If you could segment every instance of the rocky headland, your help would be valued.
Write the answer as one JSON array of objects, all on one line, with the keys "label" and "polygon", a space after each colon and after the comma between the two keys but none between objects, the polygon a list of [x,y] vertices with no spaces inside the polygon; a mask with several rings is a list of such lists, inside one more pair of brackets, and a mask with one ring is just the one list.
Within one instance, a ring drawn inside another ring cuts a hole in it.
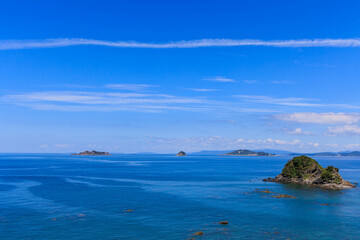
[{"label": "rocky headland", "polygon": [[86,151],[78,153],[70,154],[73,155],[80,155],[93,156],[108,155],[112,155],[108,152],[103,152],[92,150],[94,151]]},{"label": "rocky headland", "polygon": [[294,158],[287,162],[281,173],[274,178],[269,178],[262,180],[268,182],[292,183],[315,186],[327,189],[336,190],[348,189],[356,187],[355,185],[345,180],[340,176],[338,168],[331,166],[324,168],[315,160],[307,156],[301,155]]}]

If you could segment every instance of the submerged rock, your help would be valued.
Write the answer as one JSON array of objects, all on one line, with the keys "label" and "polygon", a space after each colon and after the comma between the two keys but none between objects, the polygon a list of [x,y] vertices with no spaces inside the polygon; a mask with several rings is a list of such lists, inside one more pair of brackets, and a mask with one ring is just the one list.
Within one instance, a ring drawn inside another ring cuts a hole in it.
[{"label": "submerged rock", "polygon": [[223,225],[227,225],[228,223],[228,221],[220,221],[219,224]]},{"label": "submerged rock", "polygon": [[316,160],[306,156],[298,156],[287,162],[285,166],[280,174],[274,178],[269,178],[262,180],[264,181],[286,183],[295,183],[307,185],[311,185],[333,190],[337,190],[354,188],[356,186],[347,181],[343,180],[339,173],[339,169],[332,166],[328,166],[325,170]]},{"label": "submerged rock", "polygon": [[280,194],[272,197],[277,198],[287,198],[296,199],[296,197],[289,195],[284,194]]},{"label": "submerged rock", "polygon": [[180,151],[176,156],[186,156],[186,153],[184,151]]},{"label": "submerged rock", "polygon": [[204,232],[202,231],[198,231],[200,232],[197,232],[193,235],[197,236],[200,236],[204,234]]},{"label": "submerged rock", "polygon": [[262,193],[273,193],[273,192],[267,189],[263,191],[259,191]]}]

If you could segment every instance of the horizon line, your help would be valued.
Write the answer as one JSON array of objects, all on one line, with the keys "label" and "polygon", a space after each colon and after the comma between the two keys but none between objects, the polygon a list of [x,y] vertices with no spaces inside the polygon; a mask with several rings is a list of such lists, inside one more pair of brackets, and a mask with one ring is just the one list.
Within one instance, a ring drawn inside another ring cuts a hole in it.
[{"label": "horizon line", "polygon": [[[357,150],[350,150],[330,151],[326,151],[304,152],[296,152],[288,150],[278,149],[265,148],[263,149],[261,148],[255,149],[239,148],[241,149],[215,150],[207,150],[189,151],[185,151],[189,153],[186,154],[191,154],[203,152],[210,152],[231,151],[243,150],[256,151],[278,151],[289,152],[289,154],[287,155],[275,155],[278,156],[291,156],[291,154],[305,154],[328,153],[326,152],[333,153],[339,153],[356,152],[360,152]],[[131,152],[127,153],[123,152],[113,152],[109,151],[110,155],[116,154],[129,155],[139,154],[150,155],[171,155],[179,153],[177,152],[179,151],[163,153],[155,152],[148,151],[150,152]],[[71,154],[79,152],[77,151],[71,151],[67,152],[0,152],[0,154]],[[91,151],[89,150],[84,150],[87,151]],[[319,157],[323,157],[321,156],[316,156]],[[352,157],[354,156],[350,156],[348,157]]]}]

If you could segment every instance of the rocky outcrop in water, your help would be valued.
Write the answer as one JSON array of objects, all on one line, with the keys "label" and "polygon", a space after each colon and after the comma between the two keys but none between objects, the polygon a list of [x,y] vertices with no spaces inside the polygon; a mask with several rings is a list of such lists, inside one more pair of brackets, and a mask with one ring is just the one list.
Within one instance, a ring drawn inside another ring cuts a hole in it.
[{"label": "rocky outcrop in water", "polygon": [[328,166],[325,170],[317,161],[309,157],[303,155],[303,156],[294,157],[292,160],[288,161],[280,174],[274,178],[269,178],[262,180],[264,181],[284,183],[295,183],[299,184],[310,185],[333,190],[338,190],[354,188],[355,185],[345,180],[341,177],[339,173],[339,169],[332,166]]},{"label": "rocky outcrop in water", "polygon": [[180,151],[176,156],[186,156],[186,153],[184,151]]}]

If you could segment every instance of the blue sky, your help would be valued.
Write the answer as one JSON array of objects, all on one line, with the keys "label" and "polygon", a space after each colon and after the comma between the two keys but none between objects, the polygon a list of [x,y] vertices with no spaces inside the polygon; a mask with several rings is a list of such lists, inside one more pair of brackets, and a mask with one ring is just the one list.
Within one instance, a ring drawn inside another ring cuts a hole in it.
[{"label": "blue sky", "polygon": [[170,152],[244,148],[253,149],[269,148],[303,152],[359,150],[360,146],[360,38],[359,1],[131,1],[1,1],[0,14],[0,152],[71,152],[92,149],[126,153],[139,152]]}]

